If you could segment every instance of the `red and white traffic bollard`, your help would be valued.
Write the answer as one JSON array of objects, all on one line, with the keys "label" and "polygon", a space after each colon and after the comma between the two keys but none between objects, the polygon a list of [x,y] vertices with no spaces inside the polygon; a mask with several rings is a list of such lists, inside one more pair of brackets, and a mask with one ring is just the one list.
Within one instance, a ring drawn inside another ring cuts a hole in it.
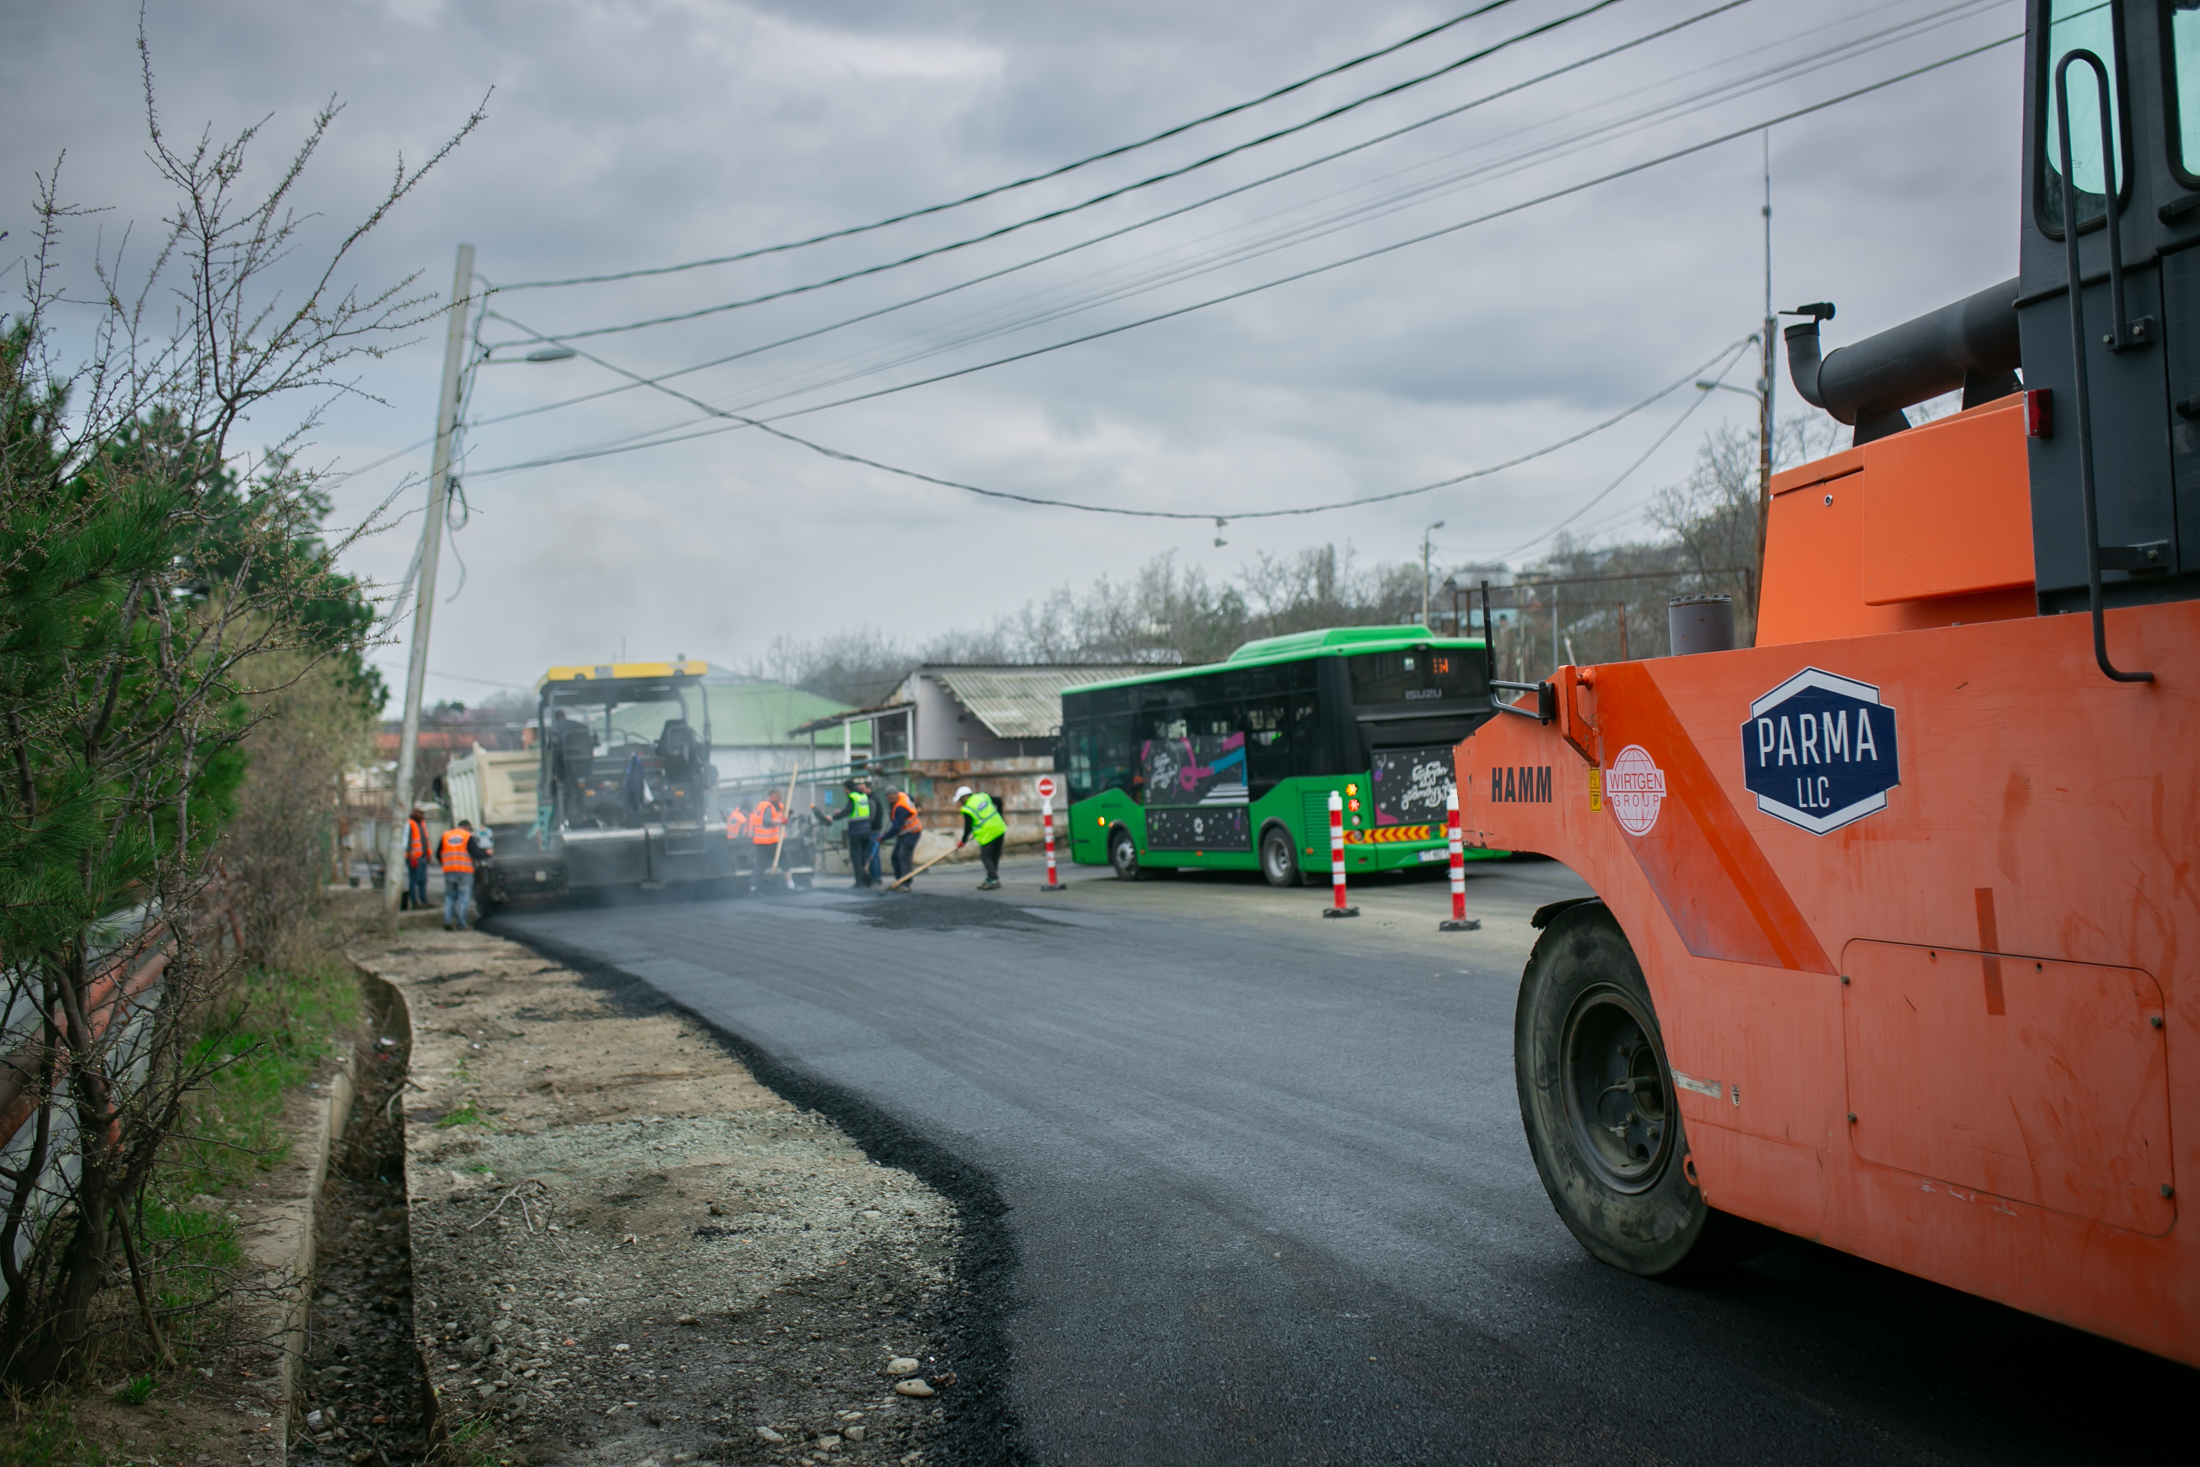
[{"label": "red and white traffic bollard", "polygon": [[1067,889],[1058,880],[1052,804],[1051,798],[1042,799],[1042,818],[1046,864],[1046,883],[1041,890],[1052,892]]},{"label": "red and white traffic bollard", "polygon": [[1450,919],[1440,923],[1440,931],[1471,931],[1480,929],[1480,920],[1466,918],[1465,904],[1463,841],[1458,797],[1455,789],[1447,797],[1447,822],[1449,853],[1449,867],[1452,911]]},{"label": "red and white traffic bollard", "polygon": [[1342,796],[1333,790],[1329,797],[1330,835],[1332,859],[1333,905],[1321,913],[1324,918],[1357,917],[1357,907],[1347,905],[1347,898]]}]

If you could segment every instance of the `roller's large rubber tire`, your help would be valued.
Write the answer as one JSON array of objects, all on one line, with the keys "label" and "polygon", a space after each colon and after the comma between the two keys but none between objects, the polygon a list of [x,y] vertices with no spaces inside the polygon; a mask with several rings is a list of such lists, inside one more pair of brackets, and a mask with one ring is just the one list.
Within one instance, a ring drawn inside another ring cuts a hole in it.
[{"label": "roller's large rubber tire", "polygon": [[1299,865],[1296,845],[1289,831],[1280,825],[1272,825],[1263,833],[1260,850],[1262,872],[1269,885],[1280,888],[1296,887],[1303,883],[1303,875]]},{"label": "roller's large rubber tire", "polygon": [[1110,835],[1108,847],[1109,862],[1115,876],[1123,881],[1138,881],[1142,875],[1135,842],[1127,830],[1118,827]]},{"label": "roller's large rubber tire", "polygon": [[1593,1257],[1629,1272],[1651,1277],[1747,1255],[1762,1229],[1715,1212],[1685,1173],[1686,1141],[1652,999],[1632,948],[1608,908],[1599,902],[1567,909],[1546,927],[1527,964],[1516,1010],[1515,1040],[1516,1082],[1526,1133],[1539,1174],[1561,1219]]}]

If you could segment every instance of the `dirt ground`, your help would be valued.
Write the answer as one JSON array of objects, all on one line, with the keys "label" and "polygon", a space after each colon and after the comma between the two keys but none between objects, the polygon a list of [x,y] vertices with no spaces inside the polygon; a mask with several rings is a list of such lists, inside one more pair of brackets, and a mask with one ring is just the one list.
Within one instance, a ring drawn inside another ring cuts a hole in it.
[{"label": "dirt ground", "polygon": [[[295,1139],[288,1159],[233,1197],[200,1199],[200,1205],[231,1214],[249,1263],[237,1282],[234,1306],[219,1318],[218,1333],[192,1348],[187,1369],[163,1374],[153,1395],[132,1405],[118,1394],[150,1362],[114,1363],[112,1378],[98,1378],[72,1398],[71,1407],[79,1430],[120,1467],[190,1467],[194,1464],[274,1465],[285,1461],[280,1376],[286,1299],[296,1287],[296,1243],[312,1201],[311,1133],[326,1123],[327,1084],[340,1066],[333,1060],[323,1066],[307,1091],[289,1097],[284,1110],[284,1131]],[[117,1289],[107,1305],[125,1309],[126,1293]]]},{"label": "dirt ground", "polygon": [[967,1284],[956,1267],[966,1224],[954,1204],[906,1171],[872,1162],[844,1131],[762,1087],[716,1034],[674,1011],[639,1012],[604,985],[493,935],[419,930],[353,948],[355,959],[402,990],[411,1008],[411,1076],[404,1104],[415,1326],[444,1434],[462,1462],[588,1464],[926,1462],[972,1388],[948,1344]]}]

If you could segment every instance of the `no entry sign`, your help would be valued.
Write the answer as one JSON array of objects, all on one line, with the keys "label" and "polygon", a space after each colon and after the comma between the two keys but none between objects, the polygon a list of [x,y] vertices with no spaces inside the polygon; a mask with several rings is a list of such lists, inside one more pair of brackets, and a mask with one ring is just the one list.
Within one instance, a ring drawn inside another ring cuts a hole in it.
[{"label": "no entry sign", "polygon": [[1057,781],[1050,775],[1040,776],[1036,782],[1037,795],[1043,800],[1050,800],[1054,798],[1057,792]]}]

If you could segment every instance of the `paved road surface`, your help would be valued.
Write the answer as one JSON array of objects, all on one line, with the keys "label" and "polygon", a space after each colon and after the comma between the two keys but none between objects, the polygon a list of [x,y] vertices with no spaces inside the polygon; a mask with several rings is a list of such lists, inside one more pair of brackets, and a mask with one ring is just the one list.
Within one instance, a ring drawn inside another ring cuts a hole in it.
[{"label": "paved road surface", "polygon": [[1509,1053],[1513,999],[1534,906],[1584,889],[1555,863],[1475,866],[1469,897],[1486,930],[1442,936],[1443,882],[1417,878],[1368,885],[1359,921],[1321,921],[1324,891],[1271,892],[1254,878],[1211,874],[1129,884],[1081,868],[1051,897],[1031,864],[1009,863],[1005,890],[979,898],[962,873],[885,900],[847,892],[510,913],[501,930],[595,956],[718,1024],[777,1063],[875,1107],[988,1176],[1016,1255],[999,1338],[1023,1450],[1037,1463],[1994,1463],[2200,1460],[2200,1374],[1796,1241],[1697,1288],[1637,1280],[1589,1261],[1551,1212],[1521,1138]]}]

